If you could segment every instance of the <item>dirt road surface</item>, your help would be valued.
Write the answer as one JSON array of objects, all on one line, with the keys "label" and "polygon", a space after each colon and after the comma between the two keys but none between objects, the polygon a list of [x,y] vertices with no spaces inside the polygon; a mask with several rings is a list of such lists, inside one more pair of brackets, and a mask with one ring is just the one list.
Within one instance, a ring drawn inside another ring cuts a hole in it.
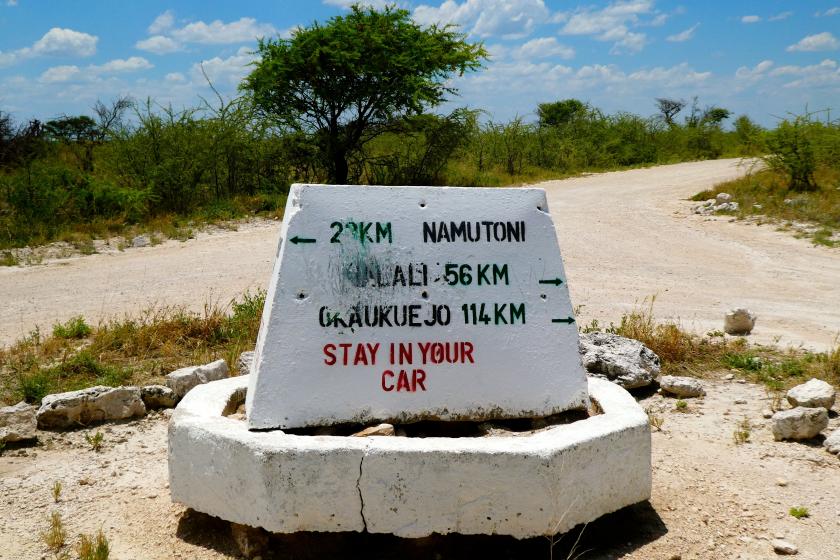
[{"label": "dirt road surface", "polygon": [[[771,401],[761,386],[719,379],[705,379],[706,398],[689,400],[686,411],[676,411],[676,400],[655,394],[641,395],[641,404],[663,419],[662,431],[653,433],[653,496],[650,502],[627,508],[584,527],[579,551],[588,550],[584,560],[642,560],[775,559],[770,541],[779,537],[797,545],[801,560],[837,559],[837,535],[840,530],[840,459],[827,453],[818,442],[773,442],[769,421],[761,417]],[[80,535],[103,530],[112,547],[112,558],[154,560],[172,559],[219,560],[238,557],[228,524],[172,503],[167,482],[166,439],[167,415],[155,412],[145,419],[62,433],[39,432],[39,446],[7,449],[0,462],[0,559],[45,559],[61,557],[48,551],[41,537],[52,511],[60,512],[68,535],[64,551],[72,551]],[[360,558],[365,560],[442,558],[523,559],[550,559],[548,539],[540,538],[521,541],[504,537],[449,536],[415,540],[354,533],[337,535],[315,534],[276,538],[264,559]],[[736,446],[732,432],[745,417],[751,422],[750,442]],[[563,536],[552,558],[566,558],[579,530]],[[104,435],[102,452],[94,452],[83,436],[100,432]],[[797,520],[788,513],[791,507],[806,507],[810,517]],[[63,485],[58,502],[54,502],[51,489],[56,481]],[[833,412],[829,429],[840,428],[840,418]]]},{"label": "dirt road surface", "polygon": [[[770,226],[749,225],[726,217],[703,217],[691,214],[688,196],[748,172],[739,160],[716,160],[601,174],[543,183],[558,230],[573,302],[581,308],[578,323],[615,321],[650,296],[656,296],[655,312],[659,318],[679,319],[683,326],[700,333],[722,328],[722,316],[729,306],[746,306],[759,315],[754,341],[823,349],[831,345],[840,330],[840,252],[797,239]],[[267,221],[245,224],[237,231],[203,234],[187,242],[169,241],[162,245],[50,262],[40,266],[0,268],[0,344],[12,342],[39,324],[43,332],[55,322],[81,313],[92,322],[150,306],[181,304],[200,310],[209,300],[224,303],[245,291],[267,285],[279,232],[279,222]]]}]

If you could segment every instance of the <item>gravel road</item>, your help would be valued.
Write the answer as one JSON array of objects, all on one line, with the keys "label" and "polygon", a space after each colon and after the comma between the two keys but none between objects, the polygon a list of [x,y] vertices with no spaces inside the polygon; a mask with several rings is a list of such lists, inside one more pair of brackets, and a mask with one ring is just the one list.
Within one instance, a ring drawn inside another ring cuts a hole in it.
[{"label": "gravel road", "polygon": [[[654,294],[657,317],[679,319],[683,326],[701,333],[722,327],[722,316],[729,306],[747,306],[759,315],[754,340],[821,349],[828,347],[840,330],[840,251],[814,245],[768,226],[759,227],[721,217],[692,216],[688,196],[748,172],[739,160],[716,160],[600,174],[543,183],[556,221],[574,305],[581,306],[578,322],[613,321]],[[140,310],[151,305],[183,305],[200,310],[209,301],[225,303],[243,291],[266,286],[279,233],[278,221],[244,223],[237,231],[204,233],[187,242],[169,241],[161,245],[54,261],[38,266],[0,268],[0,344],[13,341],[38,325],[44,330],[56,322],[81,313],[91,322]]]}]

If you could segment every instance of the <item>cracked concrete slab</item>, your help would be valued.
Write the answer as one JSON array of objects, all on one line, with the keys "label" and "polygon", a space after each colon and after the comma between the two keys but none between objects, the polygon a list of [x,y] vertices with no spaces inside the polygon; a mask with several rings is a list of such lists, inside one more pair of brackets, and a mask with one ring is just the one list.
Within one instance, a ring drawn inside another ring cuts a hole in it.
[{"label": "cracked concrete slab", "polygon": [[251,432],[243,421],[221,416],[233,395],[241,392],[248,382],[245,376],[205,384],[191,391],[174,412],[169,431],[170,488],[173,500],[223,519],[276,532],[317,531],[364,531],[419,538],[433,533],[506,534],[521,538],[559,533],[626,506],[649,499],[651,490],[650,433],[646,414],[626,391],[604,380],[589,379],[589,392],[604,414],[519,437],[443,438],[300,436],[279,431]]}]

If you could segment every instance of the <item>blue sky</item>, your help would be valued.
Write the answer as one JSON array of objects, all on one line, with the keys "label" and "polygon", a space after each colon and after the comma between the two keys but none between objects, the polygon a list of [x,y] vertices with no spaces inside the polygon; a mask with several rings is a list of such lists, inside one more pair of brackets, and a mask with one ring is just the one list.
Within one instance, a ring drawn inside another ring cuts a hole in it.
[{"label": "blue sky", "polygon": [[[474,41],[483,41],[493,57],[482,72],[453,80],[462,93],[446,107],[463,106],[485,109],[495,121],[519,115],[531,120],[537,103],[571,97],[591,102],[609,112],[629,111],[648,116],[655,112],[653,97],[699,98],[701,106],[720,105],[769,125],[788,113],[831,107],[840,115],[840,0],[786,1],[779,0],[678,2],[659,0],[628,0],[583,3],[540,0],[399,1],[420,24],[455,23]],[[293,28],[346,12],[349,0],[284,0],[241,2],[199,0],[118,2],[112,1],[0,0],[0,110],[12,112],[17,119],[47,119],[64,114],[89,113],[94,102],[125,94],[178,108],[195,105],[210,94],[201,67],[224,95],[235,95],[237,85],[247,71],[258,36],[287,36]]]}]

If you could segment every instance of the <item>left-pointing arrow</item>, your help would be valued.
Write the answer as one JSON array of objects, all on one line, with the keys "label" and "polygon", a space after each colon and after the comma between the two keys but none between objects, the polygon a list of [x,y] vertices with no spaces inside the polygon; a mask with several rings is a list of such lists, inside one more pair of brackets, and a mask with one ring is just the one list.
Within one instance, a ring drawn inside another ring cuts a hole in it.
[{"label": "left-pointing arrow", "polygon": [[575,320],[573,317],[569,316],[569,317],[561,319],[552,319],[552,323],[563,323],[570,324],[575,322]]},{"label": "left-pointing arrow", "polygon": [[295,244],[302,243],[315,243],[317,239],[309,238],[304,238],[297,236],[294,237],[290,239],[290,241]]}]

